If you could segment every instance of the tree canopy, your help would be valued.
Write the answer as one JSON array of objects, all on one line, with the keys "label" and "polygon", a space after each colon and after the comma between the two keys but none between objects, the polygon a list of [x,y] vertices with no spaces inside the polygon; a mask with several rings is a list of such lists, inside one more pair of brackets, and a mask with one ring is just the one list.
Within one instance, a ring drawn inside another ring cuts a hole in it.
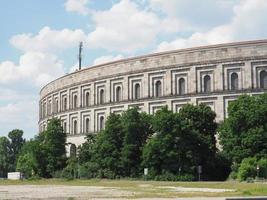
[{"label": "tree canopy", "polygon": [[257,96],[251,96],[245,95],[241,96],[235,101],[230,103],[228,110],[228,117],[221,125],[219,129],[219,139],[222,146],[224,155],[226,155],[229,160],[236,163],[240,163],[245,158],[249,157],[253,157],[262,158],[267,156],[267,93]]}]

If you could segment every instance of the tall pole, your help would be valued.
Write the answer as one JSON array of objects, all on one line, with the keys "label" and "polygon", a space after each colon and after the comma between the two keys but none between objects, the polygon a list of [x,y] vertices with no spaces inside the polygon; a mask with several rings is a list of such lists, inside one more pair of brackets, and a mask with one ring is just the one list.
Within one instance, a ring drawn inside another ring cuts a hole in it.
[{"label": "tall pole", "polygon": [[79,44],[79,57],[78,55],[79,63],[79,70],[81,70],[82,54],[83,43],[81,41]]}]

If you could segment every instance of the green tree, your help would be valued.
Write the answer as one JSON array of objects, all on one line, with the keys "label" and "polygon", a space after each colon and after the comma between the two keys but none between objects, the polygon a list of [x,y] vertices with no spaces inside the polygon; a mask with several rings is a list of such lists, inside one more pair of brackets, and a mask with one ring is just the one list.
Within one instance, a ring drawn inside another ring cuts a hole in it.
[{"label": "green tree", "polygon": [[10,140],[10,156],[11,160],[10,160],[12,168],[12,170],[15,170],[16,166],[16,162],[19,154],[22,147],[25,142],[25,139],[23,137],[23,131],[18,129],[14,129],[8,133],[8,137]]},{"label": "green tree", "polygon": [[141,170],[141,162],[142,162],[141,158],[143,146],[145,145],[147,138],[151,135],[152,131],[150,123],[150,118],[147,114],[143,113],[139,113],[138,109],[137,107],[126,110],[122,115],[122,123],[124,135],[123,143],[122,152],[121,156],[122,166],[124,170],[124,176],[130,176],[135,177],[140,175]]},{"label": "green tree", "polygon": [[225,179],[229,172],[229,166],[227,161],[224,157],[217,153],[215,137],[217,125],[215,121],[215,114],[208,106],[202,105],[187,105],[181,109],[179,113],[174,113],[165,107],[156,113],[153,120],[153,127],[155,134],[148,141],[143,150],[143,166],[149,168],[150,174],[153,177],[160,175],[170,176],[170,174],[177,175],[188,175],[197,177],[197,166],[202,165],[202,177],[205,180],[221,180]]},{"label": "green tree", "polygon": [[187,121],[191,124],[193,129],[197,132],[196,138],[193,139],[198,143],[194,146],[192,146],[195,150],[195,163],[202,166],[202,178],[210,180],[222,180],[226,178],[230,170],[229,166],[231,165],[229,163],[221,153],[217,153],[216,140],[215,136],[217,129],[217,124],[215,120],[217,114],[208,106],[203,104],[197,105],[188,104],[180,109],[179,114],[182,119]]},{"label": "green tree", "polygon": [[22,155],[21,154],[18,158],[17,165],[17,170],[21,172],[23,172],[24,176],[27,178],[31,177],[33,175],[38,175],[38,164],[35,155],[32,153],[26,153]]},{"label": "green tree", "polygon": [[[34,175],[37,175],[41,177],[45,177],[47,176],[46,167],[47,163],[46,160],[46,156],[44,152],[44,149],[42,149],[43,140],[40,134],[39,136],[35,136],[32,140],[26,141],[22,148],[18,158],[18,161],[16,166],[17,170],[24,170],[26,171],[22,171],[26,174],[27,178],[31,176],[31,172],[34,172]],[[28,166],[24,164],[29,162],[29,166]],[[25,159],[25,163],[24,162],[23,162]]]},{"label": "green tree", "polygon": [[153,127],[155,134],[148,141],[143,150],[143,166],[149,168],[150,174],[152,176],[160,175],[165,173],[169,173],[177,175],[180,173],[184,174],[189,173],[193,173],[194,167],[196,165],[194,162],[194,152],[192,146],[194,143],[194,138],[196,138],[196,133],[190,124],[186,121],[181,118],[178,114],[168,110],[166,106],[164,108],[156,112],[153,122]]},{"label": "green tree", "polygon": [[0,177],[5,177],[7,176],[7,172],[11,169],[10,162],[10,144],[9,140],[5,137],[0,137]]},{"label": "green tree", "polygon": [[47,128],[47,130],[42,133],[41,134],[40,139],[44,141],[41,143],[43,150],[43,152],[46,157],[46,163],[47,161],[46,170],[50,178],[55,171],[61,170],[65,167],[66,161],[66,151],[65,147],[66,143],[66,134],[63,130],[60,119],[56,119],[54,118],[50,120],[49,120]]},{"label": "green tree", "polygon": [[79,164],[82,164],[87,162],[91,160],[95,152],[94,151],[94,146],[96,138],[96,135],[94,134],[90,134],[86,136],[86,142],[85,142],[80,146],[78,148],[78,158]]},{"label": "green tree", "polygon": [[253,96],[243,95],[229,105],[228,112],[228,117],[221,125],[219,131],[219,139],[221,144],[223,148],[223,152],[225,156],[234,163],[240,164],[243,159],[249,157],[253,157],[255,156],[258,160],[262,157],[266,157],[267,153],[267,95],[266,93],[258,96]]},{"label": "green tree", "polygon": [[99,176],[102,177],[113,178],[121,173],[120,153],[122,148],[123,137],[122,126],[121,115],[111,114],[108,118],[106,122],[105,129],[103,130],[97,135],[95,144],[93,150],[94,154],[91,161],[97,163],[99,167]]},{"label": "green tree", "polygon": [[192,125],[199,133],[203,142],[203,146],[201,154],[206,156],[211,154],[215,154],[217,150],[216,145],[216,140],[215,136],[216,134],[217,124],[215,120],[216,116],[216,113],[208,106],[203,104],[197,105],[188,104],[186,105],[180,109],[179,113],[182,118],[186,120],[189,120]]}]

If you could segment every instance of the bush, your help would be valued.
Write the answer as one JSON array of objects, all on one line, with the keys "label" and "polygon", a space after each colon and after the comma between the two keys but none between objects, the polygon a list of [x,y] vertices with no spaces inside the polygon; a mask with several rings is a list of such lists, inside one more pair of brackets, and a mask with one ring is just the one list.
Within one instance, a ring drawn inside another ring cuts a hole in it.
[{"label": "bush", "polygon": [[194,176],[190,174],[178,175],[173,174],[168,172],[164,172],[163,174],[155,176],[154,179],[154,180],[159,181],[192,181],[194,180]]},{"label": "bush", "polygon": [[242,160],[240,167],[238,168],[237,177],[240,181],[244,181],[250,179],[255,179],[258,174],[257,173],[257,166],[259,166],[259,177],[262,178],[266,178],[267,176],[267,160],[266,158],[262,158],[259,160],[258,160],[254,157],[250,157]]},{"label": "bush", "polygon": [[237,176],[238,180],[243,181],[244,181],[251,177],[251,178],[255,178],[257,174],[257,168],[256,170],[257,162],[257,161],[255,157],[250,157],[242,160],[241,164],[238,170]]},{"label": "bush", "polygon": [[258,161],[259,169],[259,177],[262,178],[267,178],[267,158],[263,158]]},{"label": "bush", "polygon": [[24,174],[25,178],[30,178],[30,177],[35,175],[38,174],[38,165],[36,160],[33,154],[31,153],[27,153],[23,155],[18,156],[17,167],[16,169]]},{"label": "bush", "polygon": [[55,171],[52,175],[53,178],[62,178],[62,170],[59,170]]},{"label": "bush", "polygon": [[88,162],[84,164],[79,167],[79,174],[80,178],[85,179],[96,178],[98,176],[99,170],[99,165],[97,163],[93,162]]},{"label": "bush", "polygon": [[61,174],[61,178],[63,178],[69,180],[73,180],[74,178],[74,174],[73,170],[67,167],[63,169]]},{"label": "bush", "polygon": [[33,181],[42,179],[37,175],[32,175],[34,176],[29,177],[28,180]]},{"label": "bush", "polygon": [[116,178],[116,174],[110,170],[108,169],[103,169],[102,171],[101,169],[98,175],[98,178],[101,178],[114,179]]}]

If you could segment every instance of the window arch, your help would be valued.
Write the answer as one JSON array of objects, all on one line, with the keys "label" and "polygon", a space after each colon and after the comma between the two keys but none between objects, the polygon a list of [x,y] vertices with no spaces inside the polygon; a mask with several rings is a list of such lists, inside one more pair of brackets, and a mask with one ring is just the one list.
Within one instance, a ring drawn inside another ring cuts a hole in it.
[{"label": "window arch", "polygon": [[136,83],[134,87],[134,99],[140,99],[140,84],[138,83]]},{"label": "window arch", "polygon": [[77,108],[78,106],[78,104],[77,95],[74,95],[73,98],[73,108]]},{"label": "window arch", "polygon": [[237,90],[238,88],[238,74],[234,72],[234,73],[231,74],[231,84],[230,87],[231,85],[230,89],[233,90]]},{"label": "window arch", "polygon": [[44,103],[43,106],[43,117],[47,116],[46,115],[46,103]]},{"label": "window arch", "polygon": [[67,109],[67,100],[66,96],[63,100],[63,111],[66,111]]},{"label": "window arch", "polygon": [[74,120],[73,125],[73,134],[76,135],[78,131],[77,130],[77,120]]},{"label": "window arch", "polygon": [[179,80],[178,93],[180,95],[186,94],[185,93],[185,79],[184,78],[180,78]]},{"label": "window arch", "polygon": [[100,130],[104,129],[104,116],[101,116],[100,119],[99,124],[99,128]]},{"label": "window arch", "polygon": [[121,87],[119,86],[117,87],[116,88],[115,101],[117,102],[121,101]]},{"label": "window arch", "polygon": [[86,92],[85,99],[85,105],[87,108],[90,104],[90,93],[88,92]]},{"label": "window arch", "polygon": [[104,103],[104,89],[101,89],[99,93],[99,103],[102,104]]},{"label": "window arch", "polygon": [[90,122],[89,118],[86,118],[85,125],[85,132],[88,133],[89,133]]},{"label": "window arch", "polygon": [[267,71],[261,71],[260,74],[260,88],[267,89]]},{"label": "window arch", "polygon": [[58,100],[55,101],[55,105],[54,109],[55,109],[54,113],[57,113],[58,111]]},{"label": "window arch", "polygon": [[158,97],[162,96],[162,86],[161,81],[158,80],[155,84],[155,96]]},{"label": "window arch", "polygon": [[70,147],[70,157],[76,157],[76,150],[77,152],[76,148],[77,149],[75,144],[71,144]]},{"label": "window arch", "polygon": [[51,113],[52,108],[51,107],[51,101],[48,102],[48,107],[47,112],[49,116]]},{"label": "window arch", "polygon": [[211,79],[209,75],[205,75],[204,78],[204,92],[211,92]]},{"label": "window arch", "polygon": [[67,123],[65,122],[63,122],[63,130],[66,134],[67,130]]}]

